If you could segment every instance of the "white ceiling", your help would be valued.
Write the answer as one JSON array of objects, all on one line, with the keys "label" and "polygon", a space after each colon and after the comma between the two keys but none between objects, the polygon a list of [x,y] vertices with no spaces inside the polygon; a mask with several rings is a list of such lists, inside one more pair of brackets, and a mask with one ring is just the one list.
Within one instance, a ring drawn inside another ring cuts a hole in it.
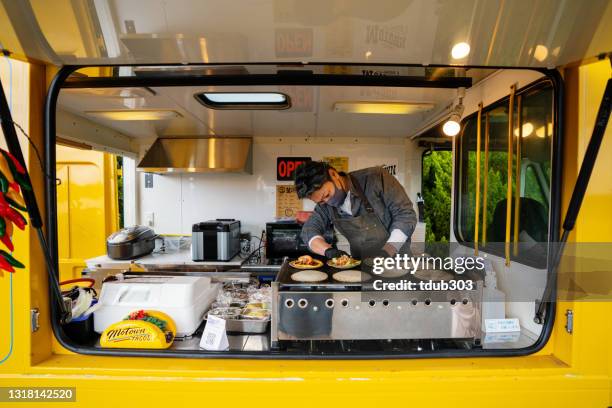
[{"label": "white ceiling", "polygon": [[[456,96],[456,89],[376,87],[318,86],[202,87],[161,87],[151,88],[155,95],[143,88],[63,89],[60,94],[58,107],[134,138],[149,138],[157,136],[201,135],[248,135],[262,137],[405,137],[422,124],[429,112],[404,115],[360,114],[333,111],[334,103],[340,101],[393,101],[426,102],[435,104],[433,111],[451,102]],[[287,93],[292,101],[292,108],[280,111],[214,110],[205,107],[194,98],[194,94],[207,91],[272,91]],[[125,109],[170,109],[179,112],[183,116],[174,119],[157,121],[113,121],[89,117],[85,112],[93,110],[120,110]]]}]

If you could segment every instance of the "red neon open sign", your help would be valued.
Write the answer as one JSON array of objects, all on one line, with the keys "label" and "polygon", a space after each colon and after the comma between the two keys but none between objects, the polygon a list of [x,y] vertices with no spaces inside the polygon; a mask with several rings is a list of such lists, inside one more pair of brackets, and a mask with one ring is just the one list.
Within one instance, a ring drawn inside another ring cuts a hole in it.
[{"label": "red neon open sign", "polygon": [[277,171],[276,169],[277,180],[282,181],[286,181],[293,180],[294,174],[295,169],[301,164],[312,159],[309,157],[277,157]]}]

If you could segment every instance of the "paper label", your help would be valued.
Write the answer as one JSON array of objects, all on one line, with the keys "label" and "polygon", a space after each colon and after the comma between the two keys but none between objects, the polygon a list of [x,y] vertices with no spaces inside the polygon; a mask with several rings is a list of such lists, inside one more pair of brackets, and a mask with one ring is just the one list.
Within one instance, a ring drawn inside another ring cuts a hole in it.
[{"label": "paper label", "polygon": [[507,333],[486,333],[483,341],[485,344],[500,343],[515,343],[519,341],[521,334],[520,332],[509,332]]},{"label": "paper label", "polygon": [[204,329],[200,343],[200,348],[211,351],[224,351],[229,349],[229,344],[226,332],[226,321],[223,319],[216,316],[209,315]]},{"label": "paper label", "polygon": [[485,319],[485,332],[490,333],[511,332],[520,331],[520,326],[518,318],[509,318],[507,319]]},{"label": "paper label", "polygon": [[298,211],[303,210],[303,201],[298,198],[295,187],[294,185],[276,185],[276,217],[295,217]]}]

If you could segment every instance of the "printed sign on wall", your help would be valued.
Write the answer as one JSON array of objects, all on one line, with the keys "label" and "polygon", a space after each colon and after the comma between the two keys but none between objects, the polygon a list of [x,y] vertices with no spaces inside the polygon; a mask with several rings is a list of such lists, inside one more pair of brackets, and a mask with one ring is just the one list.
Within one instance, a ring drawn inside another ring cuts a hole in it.
[{"label": "printed sign on wall", "polygon": [[276,185],[276,217],[295,217],[298,211],[303,210],[303,201],[298,198],[294,185]]},{"label": "printed sign on wall", "polygon": [[399,173],[399,161],[396,159],[385,158],[387,159],[379,158],[367,158],[369,159],[362,160],[360,164],[363,167],[382,166],[386,170],[392,175],[398,179]]},{"label": "printed sign on wall", "polygon": [[349,158],[345,156],[325,156],[327,157],[323,157],[323,161],[327,162],[331,166],[335,168],[338,172],[343,172],[347,173],[349,168]]}]

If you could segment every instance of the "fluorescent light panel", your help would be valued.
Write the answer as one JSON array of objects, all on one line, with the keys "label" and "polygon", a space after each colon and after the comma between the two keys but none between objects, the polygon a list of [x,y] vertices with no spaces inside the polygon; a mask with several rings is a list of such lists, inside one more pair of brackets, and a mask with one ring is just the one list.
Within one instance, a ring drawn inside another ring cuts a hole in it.
[{"label": "fluorescent light panel", "polygon": [[166,120],[182,117],[182,115],[176,111],[172,110],[153,110],[131,109],[126,110],[109,110],[85,111],[85,114],[91,117],[102,119],[122,121],[143,121]]},{"label": "fluorescent light panel", "polygon": [[434,107],[434,103],[428,103],[392,101],[348,101],[344,102],[336,102],[334,105],[334,111],[338,112],[351,113],[376,114],[402,114],[406,115],[429,111]]}]

